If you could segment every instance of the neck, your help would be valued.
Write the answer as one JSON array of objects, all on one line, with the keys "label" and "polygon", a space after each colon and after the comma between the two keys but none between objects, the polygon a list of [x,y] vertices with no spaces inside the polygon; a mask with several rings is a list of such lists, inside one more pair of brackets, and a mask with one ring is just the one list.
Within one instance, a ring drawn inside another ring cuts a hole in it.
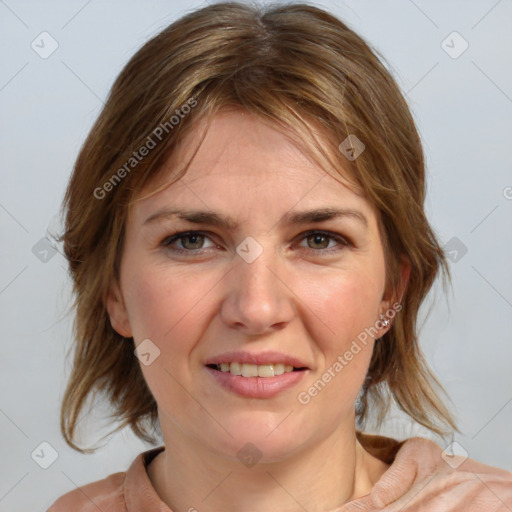
[{"label": "neck", "polygon": [[252,466],[246,466],[237,459],[229,458],[213,453],[177,429],[164,436],[165,450],[156,457],[148,468],[148,475],[157,493],[173,512],[211,512],[221,510],[228,512],[279,510],[283,512],[317,512],[336,509],[347,502],[367,494],[388,466],[365,451],[355,436],[355,428],[350,429],[339,428],[319,444],[300,450],[284,460],[264,462],[265,458]]}]

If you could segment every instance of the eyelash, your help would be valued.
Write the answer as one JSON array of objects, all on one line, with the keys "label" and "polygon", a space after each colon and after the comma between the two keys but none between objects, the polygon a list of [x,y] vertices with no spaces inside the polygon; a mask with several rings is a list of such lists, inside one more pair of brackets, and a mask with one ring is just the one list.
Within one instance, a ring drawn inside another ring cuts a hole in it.
[{"label": "eyelash", "polygon": [[[207,249],[188,250],[171,247],[174,242],[184,239],[188,236],[199,235],[208,238],[210,238],[206,232],[200,231],[188,231],[184,232],[175,233],[163,239],[160,245],[176,254],[186,254],[191,256],[203,254]],[[342,248],[337,250],[341,250],[344,248],[352,245],[350,241],[346,238],[332,232],[317,230],[311,230],[302,234],[301,241],[313,235],[321,235],[334,240],[340,244]],[[328,249],[322,249],[318,250],[307,248],[308,250],[320,255],[331,253],[337,249],[332,248]]]}]

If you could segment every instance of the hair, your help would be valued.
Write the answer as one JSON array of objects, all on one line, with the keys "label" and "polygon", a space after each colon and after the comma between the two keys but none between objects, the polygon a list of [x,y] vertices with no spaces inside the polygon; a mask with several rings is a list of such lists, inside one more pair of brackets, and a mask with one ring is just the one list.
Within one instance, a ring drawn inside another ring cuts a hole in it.
[{"label": "hair", "polygon": [[[124,338],[112,328],[105,303],[111,285],[118,282],[126,221],[129,209],[143,188],[160,176],[178,141],[204,118],[210,120],[220,109],[238,108],[287,133],[295,134],[301,148],[333,176],[351,181],[377,210],[386,261],[386,288],[403,307],[384,336],[376,345],[356,409],[356,421],[363,427],[373,413],[380,426],[393,400],[411,419],[440,436],[458,428],[438,393],[445,390],[429,368],[418,343],[417,318],[420,306],[439,272],[450,278],[445,256],[425,215],[425,165],[421,142],[408,107],[396,83],[377,52],[343,22],[327,12],[306,4],[272,5],[264,7],[228,2],[206,6],[177,20],[142,46],[126,65],[114,83],[105,105],[79,152],[62,206],[65,217],[64,231],[61,237],[73,282],[75,316],[74,331],[74,360],[61,406],[61,431],[68,445],[84,454],[92,452],[75,444],[78,419],[90,394],[99,394],[108,400],[119,429],[129,426],[138,438],[153,444],[159,428],[157,405],[143,377],[132,338]],[[364,151],[354,160],[344,155],[338,146],[350,135],[365,143]],[[405,258],[411,265],[410,279],[400,298],[400,264]],[[173,177],[178,180],[186,171],[187,165]]]}]

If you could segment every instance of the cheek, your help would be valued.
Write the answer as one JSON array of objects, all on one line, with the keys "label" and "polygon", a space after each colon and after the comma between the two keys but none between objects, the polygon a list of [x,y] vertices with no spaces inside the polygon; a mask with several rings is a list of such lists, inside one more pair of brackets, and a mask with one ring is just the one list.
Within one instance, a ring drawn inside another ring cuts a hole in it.
[{"label": "cheek", "polygon": [[208,289],[208,283],[203,280],[199,284],[197,276],[166,271],[158,266],[145,267],[143,271],[130,273],[125,286],[125,296],[128,314],[136,342],[149,337],[158,344],[167,344],[178,336],[184,329],[193,330],[198,318],[204,318],[201,303],[205,296],[204,290]]},{"label": "cheek", "polygon": [[171,400],[174,406],[178,406],[187,411],[191,404],[182,388],[191,389],[192,383],[186,368],[191,353],[201,337],[209,320],[208,301],[204,291],[213,288],[217,279],[200,279],[195,275],[167,271],[160,266],[146,266],[143,270],[137,271],[136,266],[132,266],[133,271],[128,273],[124,290],[128,314],[136,346],[146,339],[152,340],[160,351],[158,357],[148,366],[142,364],[141,369],[148,385],[158,404],[163,404]]},{"label": "cheek", "polygon": [[303,296],[311,318],[310,327],[318,329],[315,339],[324,344],[325,349],[341,350],[348,343],[366,329],[374,325],[378,317],[384,283],[383,277],[352,269],[350,271],[327,275],[321,277],[315,276],[302,283]]},{"label": "cheek", "polygon": [[314,278],[315,285],[303,289],[307,297],[307,307],[304,307],[304,314],[309,320],[306,324],[320,356],[316,374],[297,398],[300,404],[307,406],[308,411],[314,410],[325,419],[326,425],[339,421],[347,412],[351,411],[366,376],[373,351],[374,341],[370,333],[378,316],[384,280],[375,275],[369,275],[366,271],[359,272],[353,271],[345,273],[339,273],[322,279]]}]

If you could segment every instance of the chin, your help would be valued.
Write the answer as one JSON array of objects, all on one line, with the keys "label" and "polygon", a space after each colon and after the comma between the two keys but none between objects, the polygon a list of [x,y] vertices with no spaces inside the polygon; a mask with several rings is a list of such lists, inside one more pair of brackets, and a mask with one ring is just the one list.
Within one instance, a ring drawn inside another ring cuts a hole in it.
[{"label": "chin", "polygon": [[206,443],[213,444],[212,449],[236,458],[252,457],[260,462],[276,462],[285,459],[298,450],[300,445],[306,441],[306,430],[296,423],[297,419],[290,414],[291,409],[286,413],[276,413],[249,411],[242,416],[223,421],[222,424],[231,436],[223,431],[220,437],[214,436],[208,436]]}]

